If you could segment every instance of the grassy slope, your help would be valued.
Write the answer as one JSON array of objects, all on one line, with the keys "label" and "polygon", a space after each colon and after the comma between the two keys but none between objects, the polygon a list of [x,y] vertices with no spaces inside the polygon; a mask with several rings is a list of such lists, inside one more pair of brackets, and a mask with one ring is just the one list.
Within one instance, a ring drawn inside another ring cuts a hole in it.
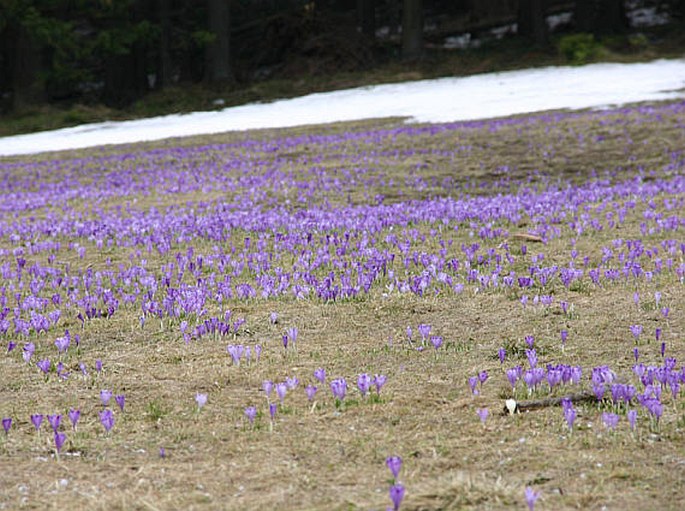
[{"label": "grassy slope", "polygon": [[[651,340],[655,326],[663,327],[669,355],[685,361],[685,315],[682,284],[672,271],[649,282],[643,279],[595,287],[587,277],[567,290],[558,280],[527,292],[554,295],[553,306],[521,306],[522,291],[481,290],[468,282],[462,294],[448,292],[424,297],[387,291],[382,280],[367,297],[328,304],[312,299],[229,300],[208,305],[210,317],[228,309],[248,322],[239,336],[182,343],[178,320],[149,320],[139,328],[140,305],[122,307],[113,318],[88,321],[82,331],[74,309],[64,311],[60,326],[82,334],[82,350],[63,357],[73,376],[62,382],[53,374],[47,382],[16,353],[0,358],[0,415],[15,417],[15,427],[0,445],[0,503],[10,508],[175,509],[379,509],[388,505],[385,457],[396,453],[405,459],[401,479],[408,491],[403,509],[487,509],[524,508],[523,489],[529,484],[544,493],[537,509],[677,509],[685,497],[682,484],[685,402],[668,400],[660,429],[655,429],[642,409],[636,434],[630,432],[623,415],[617,432],[607,432],[600,418],[609,405],[579,404],[575,432],[568,434],[560,409],[551,408],[512,417],[498,415],[510,391],[496,355],[499,346],[508,346],[507,367],[526,363],[524,336],[535,335],[542,364],[561,362],[590,368],[605,363],[629,379],[634,344],[628,326],[642,323],[646,329],[639,346],[645,363],[659,364],[658,344]],[[374,122],[194,138],[183,145],[273,140],[277,147],[221,148],[170,158],[141,153],[109,169],[96,150],[69,153],[90,158],[72,166],[71,178],[83,183],[132,168],[134,180],[145,176],[140,166],[156,159],[174,169],[192,168],[203,177],[202,162],[225,165],[251,161],[247,175],[282,171],[270,195],[256,200],[276,205],[293,198],[291,209],[314,206],[326,199],[334,206],[373,204],[376,193],[385,194],[387,203],[447,196],[462,199],[512,193],[535,194],[601,179],[620,184],[640,174],[646,183],[674,178],[667,166],[685,143],[681,112],[657,109],[654,113],[578,114],[493,125],[485,123],[443,131],[331,141],[308,139],[286,145],[283,137],[373,132]],[[639,196],[627,195],[568,211],[598,219],[605,228],[577,233],[562,220],[559,234],[544,245],[529,243],[526,257],[511,234],[539,228],[534,218],[494,223],[510,232],[511,269],[525,275],[534,255],[545,254],[545,264],[569,265],[571,246],[596,265],[613,239],[642,239],[647,248],[679,235],[680,231],[643,235],[639,227],[651,205]],[[204,202],[239,203],[252,193],[249,185],[181,195],[174,193],[128,194],[83,203],[77,198],[4,219],[29,224],[49,213],[97,218],[124,203],[133,209],[199,206]],[[446,226],[421,222],[391,232],[424,234],[413,243],[412,250],[437,254],[440,240],[454,242],[448,253],[464,261],[461,244],[481,243],[480,253],[506,254],[503,239],[481,240],[467,221]],[[346,376],[351,388],[360,371],[389,376],[380,400],[361,399],[352,387],[346,405],[338,411],[327,387],[320,390],[315,406],[307,402],[302,389],[316,367],[325,367],[330,378]],[[173,259],[122,247],[98,249],[91,240],[77,239],[87,250],[82,261],[63,239],[54,266],[72,265],[74,273],[107,268],[105,260],[155,269]],[[80,407],[83,417],[76,434],[65,427],[69,440],[60,459],[54,459],[47,424],[39,438],[28,420],[30,413],[65,413],[69,407]],[[271,432],[261,385],[264,378],[279,381],[296,374],[301,387],[288,395]],[[99,392],[103,387],[127,395],[126,413],[118,413],[113,433],[105,436],[98,421]],[[406,341],[405,329],[427,323],[446,340],[442,350],[418,352]],[[261,362],[234,368],[228,360],[226,343],[264,344]],[[280,338],[288,326],[300,327],[298,352],[284,353]],[[34,336],[38,358],[55,356],[54,335]],[[478,396],[471,396],[466,379],[485,369],[491,375]],[[194,247],[196,254],[211,254],[213,242],[179,242],[172,254]],[[620,228],[609,228],[606,212],[620,212],[634,199]],[[242,415],[247,404],[260,408],[256,429],[250,428]],[[661,193],[655,197],[655,212],[669,216],[665,201],[685,198]],[[662,318],[653,301],[656,289],[672,311],[668,319]],[[243,250],[245,233],[238,231],[223,245]],[[194,397],[198,391],[210,395],[207,406],[197,414]],[[322,178],[338,178],[341,189],[322,190]],[[39,178],[59,182],[67,170],[55,169]],[[317,183],[313,196],[287,182]],[[475,409],[487,407],[491,413],[485,426],[480,424]],[[86,361],[92,372],[88,378],[78,377],[78,361]],[[559,330],[570,331],[566,350],[560,349]],[[379,246],[398,251],[386,244],[386,228],[376,236]],[[44,253],[28,257],[27,267],[47,259]],[[96,377],[91,366],[100,357],[105,371]],[[288,269],[294,259],[285,254],[278,263]],[[398,255],[393,269],[401,276],[405,269]],[[272,326],[267,318],[275,309],[281,322]],[[14,178],[28,177],[27,169],[18,166]],[[567,315],[558,306],[563,299],[572,305]],[[646,269],[653,263],[645,254],[640,260]],[[632,301],[635,290],[642,296],[639,306]],[[172,141],[144,147],[172,147]],[[169,457],[157,456],[162,445]],[[2,248],[16,248],[5,239]]]}]

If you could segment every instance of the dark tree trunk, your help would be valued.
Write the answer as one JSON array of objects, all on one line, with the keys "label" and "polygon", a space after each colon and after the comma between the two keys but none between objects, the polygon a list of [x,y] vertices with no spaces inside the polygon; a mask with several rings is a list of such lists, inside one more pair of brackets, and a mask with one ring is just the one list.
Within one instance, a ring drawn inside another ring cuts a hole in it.
[{"label": "dark tree trunk", "polygon": [[423,51],[423,9],[422,0],[404,0],[403,4],[402,25],[402,58],[405,60],[415,60],[421,58]]},{"label": "dark tree trunk", "polygon": [[157,66],[157,78],[155,86],[160,89],[171,85],[172,81],[172,63],[170,46],[171,44],[171,37],[170,0],[158,0],[160,30],[159,49],[159,58]]},{"label": "dark tree trunk", "polygon": [[681,22],[685,20],[685,0],[677,0],[672,7],[672,11],[671,12],[672,16],[681,21]]},{"label": "dark tree trunk", "polygon": [[618,34],[623,33],[628,29],[628,24],[623,0],[599,0],[599,10],[596,29],[597,33],[612,34]]},{"label": "dark tree trunk", "polygon": [[13,42],[14,51],[10,52],[9,59],[10,78],[12,93],[12,107],[17,109],[43,101],[45,97],[45,91],[43,81],[39,78],[42,65],[41,50],[39,45],[21,25],[17,24],[14,28],[8,31],[8,40]]},{"label": "dark tree trunk", "polygon": [[357,14],[362,34],[370,38],[375,38],[376,22],[375,12],[376,4],[376,0],[357,0]]},{"label": "dark tree trunk", "polygon": [[403,0],[382,0],[382,17],[384,16],[389,26],[389,34],[395,36],[399,34],[399,30],[402,21],[401,16],[402,7],[401,5]]},{"label": "dark tree trunk", "polygon": [[597,4],[596,0],[576,0],[576,4],[573,17],[576,30],[580,32],[595,32],[597,9]]},{"label": "dark tree trunk", "polygon": [[547,43],[548,32],[547,28],[545,12],[546,0],[520,0],[517,19],[518,25],[518,35],[529,39],[538,45],[543,45]]},{"label": "dark tree trunk", "polygon": [[210,83],[225,83],[232,82],[234,78],[230,62],[230,0],[208,0],[209,31],[215,36],[214,41],[209,44],[207,48],[207,78]]},{"label": "dark tree trunk", "polygon": [[119,55],[110,55],[105,62],[105,83],[103,100],[107,105],[118,108],[127,106],[145,94],[147,87],[147,76],[145,68],[145,53],[142,45],[136,44],[128,53]]}]

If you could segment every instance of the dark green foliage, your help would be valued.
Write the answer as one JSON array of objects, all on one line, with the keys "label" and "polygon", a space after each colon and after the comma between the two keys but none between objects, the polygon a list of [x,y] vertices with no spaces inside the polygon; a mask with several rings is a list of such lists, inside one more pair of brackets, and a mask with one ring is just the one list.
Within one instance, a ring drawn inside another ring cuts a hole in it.
[{"label": "dark green foliage", "polygon": [[[621,0],[565,2],[561,0],[515,2],[458,0],[155,0],[0,0],[0,113],[27,114],[41,105],[103,107],[127,110],[151,91],[172,90],[167,97],[178,97],[178,88],[205,83],[225,97],[236,89],[244,91],[242,101],[269,99],[262,91],[266,82],[271,89],[283,88],[282,83],[289,80],[287,96],[303,92],[298,83],[329,76],[338,86],[347,85],[348,77],[334,78],[335,74],[364,72],[397,63],[403,55],[411,61],[412,71],[419,71],[451,53],[456,64],[450,66],[450,73],[464,73],[469,61],[481,61],[478,72],[495,69],[477,50],[445,50],[442,46],[446,37],[468,33],[479,39],[485,49],[494,43],[485,36],[488,29],[519,21],[518,39],[507,40],[507,47],[519,49],[515,59],[531,52],[544,55],[550,47],[543,16],[572,9],[574,16],[570,24],[578,33],[562,36],[557,48],[573,65],[591,61],[602,47],[591,34],[602,37],[603,48],[622,53],[648,51],[657,39],[657,32],[629,34],[626,13]],[[662,5],[677,23],[684,10],[682,1]],[[222,6],[226,21],[213,26],[210,6]],[[172,110],[183,109],[186,101],[180,100]]]},{"label": "dark green foliage", "polygon": [[581,65],[589,62],[597,55],[600,45],[592,34],[584,33],[565,35],[560,39],[557,45],[559,51],[567,59],[569,63],[576,65]]}]

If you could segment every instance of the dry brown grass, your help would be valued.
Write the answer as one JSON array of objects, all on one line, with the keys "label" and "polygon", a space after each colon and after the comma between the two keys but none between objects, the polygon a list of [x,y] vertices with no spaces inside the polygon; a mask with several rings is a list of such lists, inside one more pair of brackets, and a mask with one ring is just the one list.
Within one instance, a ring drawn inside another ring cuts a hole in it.
[{"label": "dry brown grass", "polygon": [[[604,363],[629,376],[634,343],[628,328],[633,324],[646,325],[640,347],[645,362],[660,363],[657,343],[650,342],[656,325],[663,326],[669,355],[685,361],[685,320],[683,284],[670,273],[657,281],[663,304],[672,307],[667,322],[649,302],[657,283],[596,287],[587,280],[567,290],[558,280],[544,292],[555,296],[553,307],[521,307],[521,291],[479,291],[467,284],[463,293],[420,296],[385,292],[381,284],[365,297],[326,304],[314,299],[231,300],[209,306],[210,317],[228,309],[248,321],[239,336],[182,343],[177,320],[149,320],[140,328],[140,306],[123,308],[110,319],[93,319],[82,328],[74,313],[65,314],[60,325],[82,335],[81,353],[70,352],[64,359],[73,376],[62,382],[53,373],[48,381],[14,355],[0,357],[0,414],[15,418],[14,428],[0,443],[0,509],[303,509],[320,510],[385,509],[391,480],[384,458],[397,453],[405,460],[400,478],[408,491],[402,510],[524,509],[523,489],[529,485],[543,492],[536,509],[679,509],[685,498],[685,400],[664,399],[667,407],[657,432],[641,410],[637,434],[629,431],[624,415],[616,432],[606,432],[597,405],[579,405],[576,428],[570,435],[559,409],[548,409],[507,417],[499,413],[510,391],[497,356],[499,346],[516,348],[503,367],[525,362],[523,337],[534,334],[542,362],[582,365],[586,380],[591,368]],[[480,127],[456,132],[351,143],[336,150],[312,144],[270,156],[292,158],[292,172],[305,177],[309,168],[302,155],[316,147],[330,176],[345,166],[340,154],[374,149],[428,151],[424,154],[375,156],[371,175],[399,180],[412,175],[425,179],[427,188],[348,185],[343,194],[317,194],[310,203],[326,198],[333,204],[364,203],[383,192],[389,202],[450,194],[456,197],[518,190],[523,180],[540,187],[584,182],[594,171],[618,182],[634,174],[641,165],[662,177],[671,152],[685,147],[681,119],[671,115],[639,125],[617,114],[602,118],[580,115],[549,124],[504,124],[496,132]],[[523,274],[533,254],[544,252],[546,263],[568,264],[571,238],[577,238],[576,250],[596,263],[604,246],[616,238],[642,238],[639,225],[646,205],[639,203],[620,230],[593,232],[579,237],[561,223],[561,235],[544,245],[528,243],[529,256],[517,258],[516,271]],[[75,406],[83,413],[76,434],[65,428],[69,441],[57,459],[46,423],[39,438],[28,418],[33,413],[65,413]],[[345,376],[351,388],[346,402],[338,409],[328,389],[321,388],[312,406],[302,391],[317,367],[325,367],[329,379]],[[271,429],[261,381],[280,381],[290,376],[300,377],[300,388],[290,392]],[[58,253],[58,262],[104,270],[104,257],[127,264],[134,248],[99,252],[87,241],[88,250],[82,262],[73,252]],[[108,436],[97,421],[100,389],[126,394],[126,407]],[[141,208],[174,206],[224,197],[219,189],[204,197],[168,194],[120,198]],[[406,341],[405,328],[427,323],[446,340],[443,349],[418,352]],[[225,349],[229,342],[264,345],[261,361],[233,367]],[[353,386],[359,372],[389,376],[379,399],[361,399]],[[442,232],[442,238],[455,240],[449,254],[461,258],[460,243],[472,243],[467,227]],[[370,129],[373,123],[356,126],[318,127],[292,131],[294,135]],[[299,327],[298,351],[285,353],[280,337],[288,326]],[[491,375],[478,396],[471,395],[466,380],[484,369]],[[37,339],[39,354],[54,357],[53,334]],[[440,249],[427,224],[415,227],[429,237],[423,247],[429,254]],[[194,140],[203,143],[232,142],[253,135],[237,134]],[[242,412],[250,404],[261,410],[254,427],[250,427]],[[153,271],[166,261],[154,254],[143,254]],[[208,404],[198,412],[194,397],[199,392],[208,394]],[[475,409],[486,407],[491,411],[485,426],[480,423]],[[501,239],[478,242],[503,254]],[[534,226],[524,223],[504,226],[512,232],[524,232]],[[266,141],[288,132],[278,130],[254,135]],[[650,235],[648,247],[678,233]],[[459,146],[471,147],[453,158],[440,154]],[[197,253],[210,252],[211,243],[193,241]],[[558,331],[569,329],[568,345],[562,351]],[[572,314],[562,314],[557,303],[563,299],[572,305]],[[91,207],[72,201],[68,207],[91,214]],[[78,374],[78,360],[88,363],[90,376]],[[98,206],[106,210],[116,206],[118,198],[109,198]],[[103,359],[104,373],[95,375],[94,360]],[[19,219],[40,218],[41,211],[21,213]],[[513,254],[520,254],[520,241],[509,240]],[[271,311],[279,312],[279,324],[268,322]],[[481,187],[500,179],[506,179],[499,188]],[[633,291],[641,292],[641,307],[633,303]],[[245,233],[236,232],[232,243],[238,247]],[[599,134],[606,137],[601,145],[588,141]],[[450,190],[440,184],[445,177],[453,181]],[[578,143],[579,131],[588,142]]]}]

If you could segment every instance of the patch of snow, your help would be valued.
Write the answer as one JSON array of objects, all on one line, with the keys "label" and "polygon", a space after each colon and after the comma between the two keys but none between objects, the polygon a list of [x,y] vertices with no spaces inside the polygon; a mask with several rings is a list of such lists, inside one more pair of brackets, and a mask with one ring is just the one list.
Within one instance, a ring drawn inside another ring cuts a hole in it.
[{"label": "patch of snow", "polygon": [[256,103],[215,111],[173,115],[130,121],[97,123],[51,131],[0,138],[0,155],[13,155],[136,142],[249,129],[288,127],[375,118],[402,117],[414,122],[446,122],[481,119],[550,110],[567,109],[601,108],[635,102],[683,98],[685,94],[685,59],[633,64],[596,64],[578,67],[554,67],[373,86],[316,94],[268,103]]},{"label": "patch of snow", "polygon": [[560,26],[570,24],[573,18],[573,14],[570,12],[564,12],[562,13],[554,14],[547,17],[546,20],[548,27],[550,31],[554,31]]},{"label": "patch of snow", "polygon": [[656,7],[647,7],[643,8],[640,8],[628,11],[627,14],[630,25],[637,28],[664,25],[670,22],[670,18],[667,12],[659,12]]}]

